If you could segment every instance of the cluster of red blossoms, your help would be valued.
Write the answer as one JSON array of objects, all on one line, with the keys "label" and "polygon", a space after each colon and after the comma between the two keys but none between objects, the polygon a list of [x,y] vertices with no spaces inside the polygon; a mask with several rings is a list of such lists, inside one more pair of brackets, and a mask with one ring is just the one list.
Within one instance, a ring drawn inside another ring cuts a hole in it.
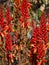
[{"label": "cluster of red blossoms", "polygon": [[[37,53],[37,58],[38,60],[43,60],[44,57],[44,58],[46,53],[45,52],[46,52],[47,44],[48,43],[48,34],[47,34],[47,29],[46,28],[48,28],[46,27],[46,17],[45,17],[45,13],[42,13],[41,20],[40,20],[40,24],[38,26],[35,27],[33,32],[33,37],[32,36],[31,43],[35,46],[35,49],[37,50],[36,53]],[[38,62],[37,65],[38,65]],[[42,65],[42,64],[39,64]],[[42,63],[42,62],[41,62]]]},{"label": "cluster of red blossoms", "polygon": [[[0,29],[5,31],[6,29],[6,32],[9,28],[9,24],[12,20],[12,17],[10,15],[10,7],[8,5],[6,8],[6,13],[4,14],[3,6],[0,6],[0,27],[1,25]],[[5,14],[6,14],[6,15],[5,16]]]},{"label": "cluster of red blossoms", "polygon": [[42,39],[44,40],[45,44],[48,42],[48,38],[46,26],[46,18],[44,13],[43,12],[41,19],[40,25],[42,33]]},{"label": "cluster of red blossoms", "polygon": [[[6,45],[7,47],[6,48],[8,50],[11,49],[11,45],[12,43],[10,42],[12,40],[10,39],[10,35],[9,34],[10,31],[12,30],[12,24],[9,24],[12,21],[12,17],[10,16],[10,7],[9,6],[6,7],[6,13],[4,12],[4,9],[2,5],[0,6],[0,34],[4,37],[5,36],[5,38],[6,38],[6,36],[9,37],[6,39],[6,42],[7,44]],[[10,41],[8,42],[8,40]],[[7,35],[8,35],[8,36]],[[10,45],[9,45],[10,44]],[[9,47],[10,46],[10,47]]]},{"label": "cluster of red blossoms", "polygon": [[7,34],[6,37],[6,46],[5,44],[6,51],[11,51],[12,49],[12,40],[10,34]]},{"label": "cluster of red blossoms", "polygon": [[30,7],[30,2],[29,4],[28,0],[23,0],[21,6],[20,5],[20,10],[22,14],[22,16],[24,16],[26,18],[30,17],[29,16],[28,10]]},{"label": "cluster of red blossoms", "polygon": [[10,7],[8,5],[6,8],[6,18],[8,25],[12,20],[12,19],[10,15]]},{"label": "cluster of red blossoms", "polygon": [[4,19],[3,15],[5,15],[3,13],[2,6],[0,6],[0,26],[3,27],[4,25]]},{"label": "cluster of red blossoms", "polygon": [[21,23],[24,24],[23,27],[27,27],[27,23],[28,25],[27,20],[30,16],[29,15],[29,9],[31,5],[28,0],[22,0],[22,2],[20,8],[21,15],[20,18]]}]

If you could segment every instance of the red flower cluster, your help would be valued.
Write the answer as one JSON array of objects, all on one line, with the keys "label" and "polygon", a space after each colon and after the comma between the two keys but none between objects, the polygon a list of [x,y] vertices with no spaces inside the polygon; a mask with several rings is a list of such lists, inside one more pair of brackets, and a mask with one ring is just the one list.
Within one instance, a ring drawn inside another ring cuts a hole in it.
[{"label": "red flower cluster", "polygon": [[12,51],[12,40],[10,34],[7,34],[6,37],[6,42],[5,47],[7,51]]},{"label": "red flower cluster", "polygon": [[37,58],[40,59],[44,57],[45,56],[45,52],[43,48],[44,45],[42,44],[44,43],[42,39],[42,35],[41,37],[42,34],[41,33],[40,26],[39,26],[34,29],[33,36],[31,40],[32,43],[37,46]]},{"label": "red flower cluster", "polygon": [[0,26],[3,27],[4,25],[4,19],[3,14],[4,16],[3,12],[3,9],[1,5],[0,7]]},{"label": "red flower cluster", "polygon": [[46,45],[47,41],[48,43],[48,38],[46,26],[46,18],[44,12],[41,17],[40,25],[42,34],[42,38]]},{"label": "red flower cluster", "polygon": [[[40,26],[34,28],[32,36],[33,36],[31,40],[31,42],[35,44],[35,43],[38,44],[39,40],[43,39],[41,37],[41,33]],[[38,31],[38,32],[37,33],[37,31]]]},{"label": "red flower cluster", "polygon": [[[41,59],[43,60],[44,56],[45,56],[45,51],[46,51],[47,43],[48,41],[47,29],[46,29],[46,18],[45,18],[45,14],[43,13],[41,17],[41,20],[39,25],[40,25],[35,27],[33,30],[33,34],[32,34],[33,35],[31,41],[33,45],[36,49],[35,50],[37,50],[35,54],[37,53],[37,59],[36,60],[38,59],[40,60]],[[33,53],[33,51],[32,51],[33,49],[31,49],[31,53]],[[33,62],[34,60],[32,61]],[[37,64],[38,65],[38,63]],[[39,62],[40,63],[40,62]],[[43,63],[43,62],[42,62]],[[40,65],[41,65],[41,64]]]},{"label": "red flower cluster", "polygon": [[20,5],[20,10],[22,14],[22,16],[24,16],[26,18],[30,17],[29,16],[28,10],[30,6],[30,2],[29,4],[28,0],[23,0],[21,6]]},{"label": "red flower cluster", "polygon": [[43,59],[43,58],[45,55],[45,51],[43,47],[44,47],[44,42],[41,40],[40,40],[37,47],[37,58],[39,59]]},{"label": "red flower cluster", "polygon": [[36,31],[37,37],[37,45],[39,41],[42,40],[41,34],[42,35],[41,33],[40,26],[38,26],[36,27],[37,33]]},{"label": "red flower cluster", "polygon": [[[11,13],[10,13],[10,7],[8,5],[6,9],[6,11],[5,14],[4,14],[4,12],[3,12],[3,6],[0,6],[0,29],[1,31],[7,31],[7,32],[10,32],[12,29],[13,24],[11,24],[10,22],[12,21],[12,18],[11,15],[10,15]],[[6,15],[6,17],[3,16]],[[10,24],[9,23],[10,23]]]},{"label": "red flower cluster", "polygon": [[6,17],[7,23],[9,23],[13,20],[12,19],[10,12],[10,7],[8,5],[6,8]]}]

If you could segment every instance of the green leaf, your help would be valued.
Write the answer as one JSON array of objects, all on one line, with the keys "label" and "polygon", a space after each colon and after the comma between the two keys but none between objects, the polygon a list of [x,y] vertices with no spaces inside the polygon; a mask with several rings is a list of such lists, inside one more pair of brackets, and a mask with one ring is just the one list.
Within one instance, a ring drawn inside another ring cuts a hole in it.
[{"label": "green leaf", "polygon": [[17,30],[17,26],[15,24],[14,26],[14,30]]},{"label": "green leaf", "polygon": [[39,18],[40,17],[41,17],[42,12],[39,8],[37,12]]}]

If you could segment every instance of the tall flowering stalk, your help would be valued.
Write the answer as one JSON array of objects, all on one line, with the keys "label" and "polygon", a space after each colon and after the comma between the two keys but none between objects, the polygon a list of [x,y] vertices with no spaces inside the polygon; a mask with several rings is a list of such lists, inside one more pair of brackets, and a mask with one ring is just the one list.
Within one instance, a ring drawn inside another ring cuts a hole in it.
[{"label": "tall flowering stalk", "polygon": [[43,13],[41,17],[40,25],[42,34],[42,38],[46,45],[47,41],[48,43],[48,38],[46,26],[46,20],[45,13]]},{"label": "tall flowering stalk", "polygon": [[10,35],[9,32],[6,36],[6,42],[5,47],[7,51],[12,51],[12,40]]},{"label": "tall flowering stalk", "polygon": [[3,8],[4,7],[0,6],[0,24],[3,28],[4,24],[4,19]]},{"label": "tall flowering stalk", "polygon": [[45,50],[43,49],[43,45],[44,46],[42,41],[39,41],[39,43],[37,49],[37,57],[40,61],[41,58],[42,60],[45,55]]},{"label": "tall flowering stalk", "polygon": [[[31,40],[34,45],[36,45],[37,49],[37,58],[40,59],[44,57],[45,53],[43,52],[46,52],[42,50],[44,50],[43,47],[44,46],[43,43],[44,43],[42,39],[41,33],[40,26],[39,26],[35,28],[33,35],[32,40]],[[37,33],[37,31],[38,31],[38,32]],[[41,51],[40,52],[40,50],[41,50]]]},{"label": "tall flowering stalk", "polygon": [[10,65],[11,59],[12,59],[10,51],[12,51],[12,40],[10,35],[9,32],[6,36],[6,39],[5,48],[7,52],[5,53],[7,53],[6,57],[7,55],[8,65]]},{"label": "tall flowering stalk", "polygon": [[[38,44],[37,42],[41,39],[41,35],[40,26],[39,26],[37,27],[36,27],[33,29],[31,42],[35,44],[35,43]],[[37,31],[38,31],[38,32],[37,33]]]},{"label": "tall flowering stalk", "polygon": [[6,16],[7,24],[11,22],[12,20],[11,14],[10,11],[10,7],[8,5],[6,8]]},{"label": "tall flowering stalk", "polygon": [[[38,32],[37,32],[37,59],[39,59],[40,60],[40,62],[37,63],[37,65],[40,65],[43,64],[44,62],[43,62],[43,59],[44,59],[46,53],[45,52],[46,52],[46,45],[48,41],[48,36],[47,36],[47,29],[46,29],[46,18],[44,12],[41,17],[41,15],[40,28],[37,28],[37,30]],[[38,63],[40,63],[40,64],[38,64]],[[42,60],[42,61],[41,61]]]},{"label": "tall flowering stalk", "polygon": [[[31,49],[31,56],[33,59],[34,57],[32,57],[32,55],[34,56],[34,55],[37,55],[35,56],[36,57],[36,59],[32,61],[32,64],[33,64],[33,61],[35,65],[38,65],[39,62],[36,63],[36,62],[34,62],[35,61],[38,59],[39,61],[40,59],[43,60],[44,57],[45,56],[45,51],[47,50],[45,48],[47,47],[44,45],[46,43],[43,41],[43,39],[42,39],[42,31],[41,32],[40,25],[35,28],[33,32],[33,37],[32,37],[31,41],[33,45],[33,48]],[[35,50],[37,51],[34,53]],[[42,61],[41,63],[43,63]],[[35,49],[34,48],[35,48]],[[41,65],[41,64],[40,65]]]},{"label": "tall flowering stalk", "polygon": [[[45,56],[45,52],[43,48],[44,44],[43,46],[44,41],[43,43],[42,38],[41,34],[42,35],[41,33],[40,26],[37,26],[36,29],[36,31],[34,35],[34,37],[36,33],[36,41],[37,53],[37,59],[41,59]],[[34,41],[34,39],[32,40]],[[36,43],[34,43],[34,44],[35,44]]]},{"label": "tall flowering stalk", "polygon": [[41,39],[42,41],[42,36],[40,35],[42,35],[39,24],[36,28],[37,32],[36,31],[37,37],[36,35],[37,39],[37,45]]},{"label": "tall flowering stalk", "polygon": [[[31,63],[32,65],[36,65],[37,64],[37,60],[36,62],[37,59],[37,55],[36,53],[37,47],[36,49],[37,41],[37,32],[36,34],[37,31],[36,26],[33,30],[32,34],[31,45],[32,46],[31,51]],[[35,51],[35,52],[34,53],[34,51]]]},{"label": "tall flowering stalk", "polygon": [[28,10],[30,6],[30,2],[29,4],[28,0],[22,0],[22,5],[21,3],[20,9],[22,16],[25,16],[23,17],[28,18],[29,16]]},{"label": "tall flowering stalk", "polygon": [[24,21],[22,23],[23,27],[27,27],[27,18],[29,18],[29,12],[30,4],[28,0],[22,0],[21,6],[20,7],[20,11],[22,16],[20,16],[21,21]]}]

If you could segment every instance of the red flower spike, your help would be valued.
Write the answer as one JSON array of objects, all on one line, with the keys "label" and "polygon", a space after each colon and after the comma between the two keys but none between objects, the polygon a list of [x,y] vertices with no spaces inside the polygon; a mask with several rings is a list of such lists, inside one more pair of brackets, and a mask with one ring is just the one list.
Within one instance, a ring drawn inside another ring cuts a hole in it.
[{"label": "red flower spike", "polygon": [[43,13],[41,17],[40,28],[41,28],[42,38],[44,40],[45,44],[48,42],[48,38],[46,26],[46,20],[45,13]]},{"label": "red flower spike", "polygon": [[6,8],[6,18],[8,23],[12,21],[12,18],[10,14],[10,7],[8,5]]},{"label": "red flower spike", "polygon": [[10,34],[7,34],[6,38],[6,42],[5,47],[7,51],[11,51],[12,49],[12,40]]},{"label": "red flower spike", "polygon": [[27,1],[29,0],[23,0],[21,5],[20,10],[22,14],[22,16],[26,17],[24,18],[29,18],[29,15],[28,10],[30,6],[29,2]]},{"label": "red flower spike", "polygon": [[[31,40],[32,43],[36,42],[37,45],[38,43],[38,41],[42,39],[41,36],[41,34],[40,27],[36,27],[36,29],[35,27],[32,35],[33,36]],[[38,31],[38,32],[37,33],[37,31]]]},{"label": "red flower spike", "polygon": [[36,32],[37,34],[37,45],[39,41],[42,40],[41,34],[42,35],[41,33],[40,26],[37,26],[36,29],[38,32]]},{"label": "red flower spike", "polygon": [[37,47],[37,55],[38,53],[37,57],[38,59],[42,59],[45,55],[45,51],[43,47],[44,45],[43,46],[44,43],[40,41],[39,42],[39,43]]},{"label": "red flower spike", "polygon": [[4,18],[3,9],[1,5],[0,8],[0,24],[3,28],[4,24]]},{"label": "red flower spike", "polygon": [[[39,26],[35,28],[33,32],[33,36],[31,40],[31,42],[35,45],[36,43],[37,49],[37,55],[38,53],[37,57],[38,59],[42,59],[45,55],[45,51],[43,47],[44,41],[43,43],[42,38],[41,34],[42,36],[40,26]],[[38,32],[37,33],[37,31],[38,31]]]}]

